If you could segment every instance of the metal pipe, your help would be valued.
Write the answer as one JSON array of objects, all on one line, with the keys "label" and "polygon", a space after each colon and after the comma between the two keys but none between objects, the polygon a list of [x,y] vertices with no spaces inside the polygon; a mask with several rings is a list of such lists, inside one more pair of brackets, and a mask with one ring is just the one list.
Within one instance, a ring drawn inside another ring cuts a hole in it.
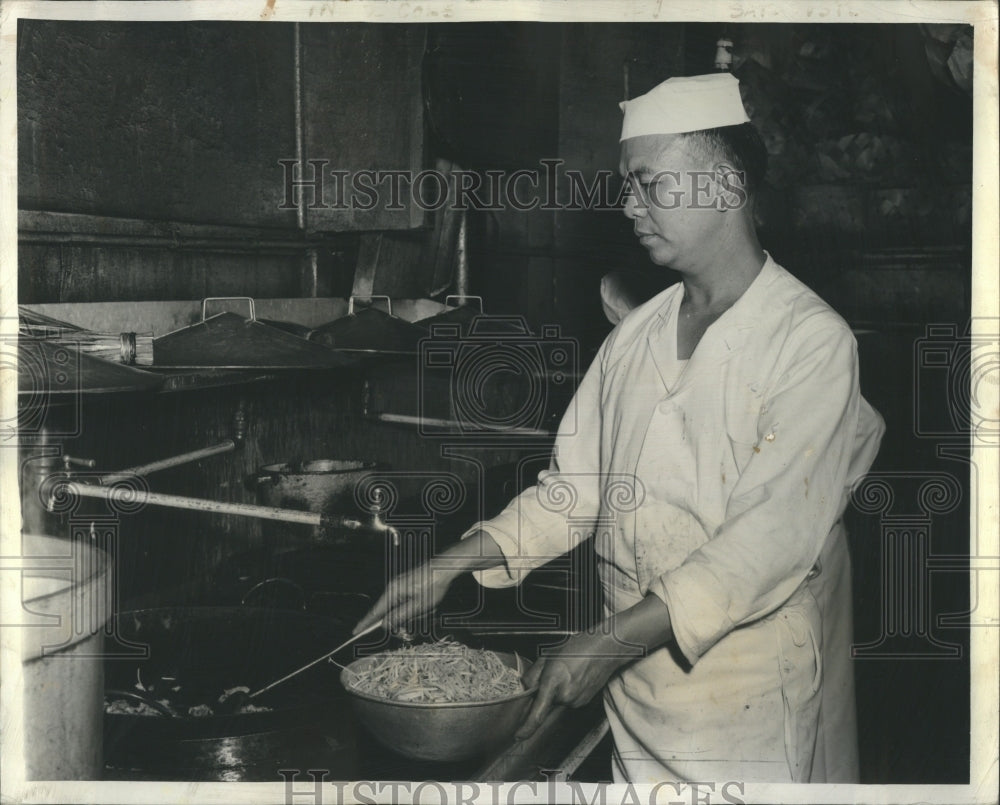
[{"label": "metal pipe", "polygon": [[[471,430],[468,425],[455,420],[418,416],[387,413],[368,414],[369,418],[388,423],[422,426],[453,430],[457,432],[464,433]],[[524,427],[515,427],[507,428],[499,426],[491,429],[483,427],[475,428],[476,432],[481,431],[485,433],[501,433],[505,434],[550,437],[556,435],[548,430]]]},{"label": "metal pipe", "polygon": [[456,252],[455,290],[457,295],[468,296],[470,292],[470,281],[467,244],[467,211],[462,210],[461,214],[458,233]]},{"label": "metal pipe", "polygon": [[308,269],[308,296],[312,298],[318,297],[319,272],[318,265],[318,251],[314,248],[309,248],[306,253],[306,257]]},{"label": "metal pipe", "polygon": [[216,455],[233,451],[236,447],[236,441],[228,439],[215,445],[210,446],[145,464],[121,470],[117,472],[99,477],[100,483],[104,485],[108,485],[137,476],[144,476],[160,471]]},{"label": "metal pipe", "polygon": [[19,243],[25,244],[60,245],[90,245],[116,247],[149,248],[175,250],[193,250],[226,253],[268,253],[295,254],[312,245],[320,243],[316,238],[279,239],[255,238],[228,241],[220,238],[186,237],[181,239],[153,236],[88,233],[21,231],[18,236]]},{"label": "metal pipe", "polygon": [[[300,180],[304,175],[304,131],[302,81],[302,49],[300,23],[296,22],[293,26],[293,96],[296,162],[300,172]],[[306,227],[306,210],[305,193],[300,190],[296,211],[298,229],[304,231]]]},{"label": "metal pipe", "polygon": [[217,501],[145,491],[128,487],[105,487],[67,480],[57,482],[58,489],[52,489],[53,496],[62,493],[107,500],[113,504],[117,503],[130,510],[143,505],[152,505],[230,515],[245,516],[313,526],[333,527],[348,530],[365,531],[382,535],[391,536],[395,545],[399,544],[399,531],[384,522],[377,512],[373,513],[371,521],[366,522],[359,519],[321,513],[247,504]]},{"label": "metal pipe", "polygon": [[84,497],[100,498],[113,503],[120,502],[130,509],[143,505],[152,505],[222,514],[245,516],[315,526],[324,525],[323,516],[319,513],[247,504],[218,501],[152,492],[130,487],[104,487],[67,480],[60,485],[68,493]]},{"label": "metal pipe", "polygon": [[20,501],[22,532],[40,535],[55,535],[60,533],[58,519],[44,504],[43,483],[59,469],[59,446],[54,444],[48,427],[43,427],[38,430],[37,443],[23,447],[25,451],[20,460]]}]

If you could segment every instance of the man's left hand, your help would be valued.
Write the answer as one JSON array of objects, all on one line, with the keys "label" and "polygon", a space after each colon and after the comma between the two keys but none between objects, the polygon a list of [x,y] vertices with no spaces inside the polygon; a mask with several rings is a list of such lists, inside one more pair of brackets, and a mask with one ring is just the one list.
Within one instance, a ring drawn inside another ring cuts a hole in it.
[{"label": "man's left hand", "polygon": [[516,739],[521,740],[533,734],[554,706],[561,705],[580,707],[589,702],[606,684],[613,673],[626,663],[636,658],[636,653],[616,640],[614,635],[589,632],[575,635],[555,654],[541,658],[524,674],[523,683],[527,689],[538,683],[538,692],[533,706],[524,724],[517,732]]},{"label": "man's left hand", "polygon": [[665,644],[673,635],[670,614],[665,604],[657,596],[650,594],[633,606],[614,615],[592,630],[575,635],[555,654],[540,658],[524,676],[523,681],[527,689],[538,683],[536,699],[525,723],[515,737],[521,741],[535,731],[554,706],[561,705],[580,707],[590,701],[607,683],[610,677],[622,667]]}]

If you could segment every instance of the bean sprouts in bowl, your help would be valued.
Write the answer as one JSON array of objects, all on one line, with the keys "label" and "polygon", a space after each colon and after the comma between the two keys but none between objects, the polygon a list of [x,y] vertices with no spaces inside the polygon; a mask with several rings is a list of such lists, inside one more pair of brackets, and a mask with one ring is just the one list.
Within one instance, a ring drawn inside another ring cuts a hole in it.
[{"label": "bean sprouts in bowl", "polygon": [[[458,644],[444,645],[440,642],[362,658],[348,665],[341,673],[341,679],[361,724],[385,747],[404,756],[425,760],[456,761],[480,755],[508,742],[527,716],[536,688],[524,690],[519,677],[531,664],[513,654],[469,649]],[[432,686],[435,665],[445,696],[439,691],[414,692]],[[489,678],[485,682],[471,683],[462,673],[490,673]],[[515,679],[519,690],[498,678],[493,689],[493,674]],[[412,694],[402,699],[391,697],[408,692]]]}]

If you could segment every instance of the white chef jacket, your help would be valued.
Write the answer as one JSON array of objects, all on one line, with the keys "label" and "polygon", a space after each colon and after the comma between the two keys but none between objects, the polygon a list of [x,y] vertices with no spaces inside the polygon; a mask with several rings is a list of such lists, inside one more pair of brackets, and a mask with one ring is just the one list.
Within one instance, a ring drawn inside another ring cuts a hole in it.
[{"label": "white chef jacket", "polygon": [[676,361],[676,329],[684,285],[677,283],[628,314],[608,337],[584,377],[560,427],[550,469],[494,519],[474,525],[490,534],[502,551],[506,563],[475,575],[484,586],[505,587],[594,534],[607,614],[632,606],[649,593],[661,598],[669,610],[676,643],[649,653],[611,677],[604,696],[613,734],[615,779],[637,782],[722,780],[852,782],[858,767],[852,668],[850,575],[845,532],[840,522],[851,489],[870,468],[885,428],[881,418],[859,394],[856,343],[848,326],[826,303],[768,256],[762,269],[745,293],[709,327],[688,362]]}]

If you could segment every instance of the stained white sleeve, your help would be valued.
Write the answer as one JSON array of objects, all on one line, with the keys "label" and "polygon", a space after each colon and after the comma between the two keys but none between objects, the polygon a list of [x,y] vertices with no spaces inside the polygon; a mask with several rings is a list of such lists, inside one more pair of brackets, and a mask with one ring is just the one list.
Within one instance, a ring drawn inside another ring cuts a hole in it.
[{"label": "stained white sleeve", "polygon": [[675,569],[654,579],[648,590],[662,599],[670,611],[676,641],[691,664],[731,630],[773,612],[792,596],[817,561],[826,537],[842,513],[850,489],[871,466],[883,429],[881,418],[861,399],[858,383],[856,343],[847,327],[813,324],[802,334],[767,394],[757,427],[757,443],[729,498],[724,520],[709,540]]}]

